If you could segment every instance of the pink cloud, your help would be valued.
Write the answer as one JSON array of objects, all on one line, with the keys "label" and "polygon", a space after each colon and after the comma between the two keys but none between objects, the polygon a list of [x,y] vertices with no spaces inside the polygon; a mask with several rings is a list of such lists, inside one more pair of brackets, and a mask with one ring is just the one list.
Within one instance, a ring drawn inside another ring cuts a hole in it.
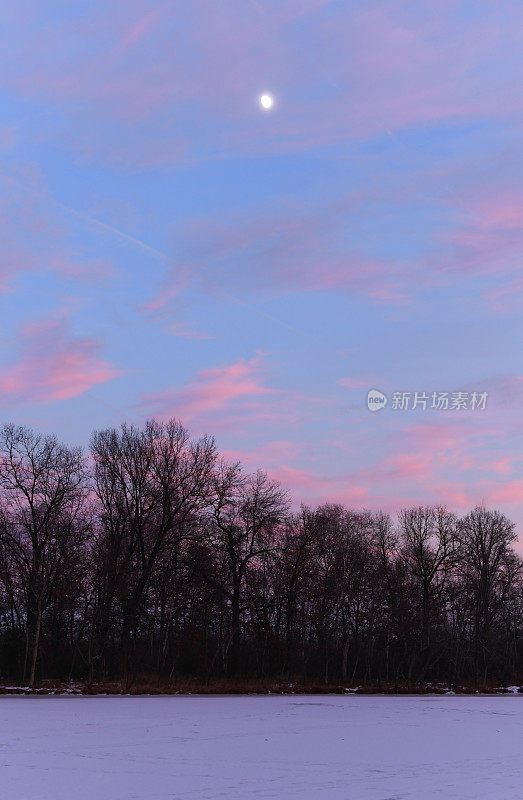
[{"label": "pink cloud", "polygon": [[349,376],[338,380],[338,384],[345,387],[350,388],[365,388],[369,387],[369,380]]},{"label": "pink cloud", "polygon": [[515,308],[519,308],[523,294],[523,278],[516,278],[511,280],[505,280],[502,285],[499,285],[492,289],[485,291],[484,296],[490,303],[493,310],[499,313],[507,312]]},{"label": "pink cloud", "polygon": [[405,267],[374,258],[363,252],[351,239],[352,232],[347,220],[360,201],[359,196],[315,208],[263,207],[251,208],[247,212],[226,214],[187,221],[174,233],[175,248],[172,257],[173,266],[166,276],[162,288],[143,308],[144,313],[166,314],[181,291],[191,285],[209,292],[223,294],[233,299],[239,293],[264,291],[268,292],[338,290],[357,293],[378,301],[404,302],[406,295],[405,288],[408,274]]},{"label": "pink cloud", "polygon": [[455,250],[454,267],[462,271],[471,271],[484,274],[519,273],[521,251],[523,244],[523,193],[520,188],[515,189],[499,188],[495,179],[484,181],[481,187],[472,187],[473,194],[462,198],[461,227],[448,237]]},{"label": "pink cloud", "polygon": [[135,19],[124,31],[118,43],[117,49],[121,56],[126,51],[133,48],[149,35],[153,32],[155,26],[160,22],[166,11],[168,6],[164,5],[151,10]]},{"label": "pink cloud", "polygon": [[49,266],[64,276],[76,279],[86,283],[101,284],[105,283],[115,277],[117,271],[109,261],[105,259],[90,259],[80,258],[73,254],[60,253],[54,256],[51,260]]},{"label": "pink cloud", "polygon": [[422,451],[432,452],[436,451],[440,452],[451,451],[467,439],[468,433],[467,427],[458,422],[428,422],[424,423],[408,425],[400,434],[402,441],[414,444]]},{"label": "pink cloud", "polygon": [[174,336],[196,340],[208,340],[214,338],[206,333],[187,329],[182,321],[165,326],[164,330],[168,333]]},{"label": "pink cloud", "polygon": [[282,464],[279,468],[269,470],[271,476],[278,481],[285,487],[292,491],[294,500],[298,504],[302,502],[312,503],[319,502],[337,502],[351,506],[359,506],[367,504],[369,496],[369,487],[352,483],[349,478],[329,477],[315,474],[307,470]]},{"label": "pink cloud", "polygon": [[287,440],[276,440],[266,442],[259,446],[251,447],[248,449],[226,449],[222,451],[223,456],[228,460],[233,462],[240,461],[254,471],[259,468],[270,469],[279,468],[282,463],[295,460],[303,450],[303,445]]},{"label": "pink cloud", "polygon": [[12,291],[15,277],[26,272],[51,273],[83,283],[98,284],[106,283],[116,275],[116,270],[106,257],[92,257],[70,247],[67,232],[64,228],[63,208],[52,200],[38,170],[21,164],[17,169],[5,170],[0,185],[0,239],[2,243],[2,256],[0,264],[0,291]]},{"label": "pink cloud", "polygon": [[[378,439],[382,454],[374,460],[367,454],[368,465],[352,474],[352,481],[372,486],[370,502],[375,508],[378,501],[383,508],[398,508],[394,498],[390,496],[390,487],[394,485],[396,494],[406,497],[410,493],[410,502],[442,503],[459,512],[477,503],[517,505],[521,500],[521,480],[514,480],[500,486],[498,476],[510,474],[520,454],[513,455],[514,439],[521,426],[505,412],[501,418],[498,408],[492,418],[469,417],[463,420],[435,422],[430,421],[402,426],[389,432]],[[496,385],[519,392],[519,382],[505,377],[486,381],[484,385]],[[484,480],[485,472],[490,473],[488,482]]]},{"label": "pink cloud", "polygon": [[474,492],[468,487],[455,481],[442,480],[433,484],[433,495],[436,503],[440,503],[456,511],[462,511],[467,510],[479,501],[474,498]]},{"label": "pink cloud", "polygon": [[386,460],[385,467],[391,478],[409,478],[418,481],[424,481],[433,475],[433,458],[432,454],[412,453],[402,453],[390,458]]},{"label": "pink cloud", "polygon": [[72,398],[81,394],[95,385],[103,383],[121,374],[97,355],[101,344],[95,340],[73,336],[69,330],[66,320],[52,318],[25,326],[21,332],[21,355],[19,361],[0,371],[0,392],[5,402],[44,403]]},{"label": "pink cloud", "polygon": [[[138,136],[129,157],[154,158],[161,150],[167,161],[181,158],[171,120],[186,114],[194,131],[189,143],[192,153],[210,145],[218,156],[239,148],[249,152],[285,152],[328,143],[357,139],[442,120],[509,116],[522,111],[519,96],[507,86],[507,59],[518,55],[521,14],[518,8],[476,14],[460,24],[455,2],[439,1],[436,14],[433,3],[423,0],[415,4],[369,2],[351,7],[326,0],[263,2],[193,0],[178,9],[167,3],[154,7],[139,0],[129,0],[124,9],[118,2],[113,10],[93,5],[82,23],[56,20],[43,39],[38,14],[30,22],[22,12],[11,17],[5,50],[3,72],[10,89],[60,105],[70,114],[81,114],[89,104],[98,116],[134,128],[155,125],[148,148]],[[255,96],[266,86],[275,86],[283,102],[269,124],[258,113]],[[216,118],[211,138],[207,123],[210,114]],[[85,136],[82,146],[94,146]],[[97,144],[107,146],[107,140],[98,138]],[[333,91],[317,92],[328,85]],[[305,39],[299,35],[306,26]]]},{"label": "pink cloud", "polygon": [[164,286],[161,291],[153,298],[140,307],[140,311],[145,314],[148,314],[159,317],[165,314],[169,307],[169,304],[179,296],[181,285],[180,277],[178,277],[177,283],[171,282],[168,286]]},{"label": "pink cloud", "polygon": [[472,159],[463,165],[453,165],[453,174],[445,173],[445,179],[450,185],[450,191],[444,199],[452,216],[452,222],[448,229],[436,236],[436,250],[427,258],[426,267],[433,280],[453,281],[456,275],[471,278],[481,278],[481,289],[492,310],[498,312],[511,311],[521,298],[523,289],[521,275],[521,254],[523,247],[523,193],[516,155],[509,151],[494,154],[492,161],[478,170],[477,159]]},{"label": "pink cloud", "polygon": [[300,394],[296,391],[270,386],[268,369],[260,354],[248,360],[242,359],[236,362],[201,370],[182,387],[173,387],[143,396],[138,406],[147,413],[162,417],[174,416],[191,425],[192,429],[220,432],[226,431],[236,437],[241,430],[243,435],[262,431],[265,440],[269,425],[292,425],[307,419],[314,409],[321,406],[324,401],[313,396]]},{"label": "pink cloud", "polygon": [[256,357],[248,361],[241,360],[232,364],[201,370],[197,376],[180,389],[171,389],[144,396],[140,405],[152,410],[161,416],[174,415],[188,421],[218,413],[233,407],[238,400],[252,400],[274,394],[275,390],[266,387],[262,382],[263,374],[260,358]]},{"label": "pink cloud", "polygon": [[491,463],[490,468],[495,472],[501,474],[509,474],[512,470],[513,458],[503,458],[495,461]]},{"label": "pink cloud", "polygon": [[492,504],[499,503],[505,503],[509,505],[518,505],[523,503],[523,479],[518,479],[495,488],[490,491],[488,495],[488,503]]}]

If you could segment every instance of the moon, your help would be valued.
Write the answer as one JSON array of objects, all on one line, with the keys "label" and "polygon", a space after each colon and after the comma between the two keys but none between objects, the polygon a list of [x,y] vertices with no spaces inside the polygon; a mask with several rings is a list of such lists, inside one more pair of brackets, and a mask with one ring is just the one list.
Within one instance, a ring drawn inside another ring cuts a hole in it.
[{"label": "moon", "polygon": [[268,110],[272,108],[274,104],[274,100],[273,96],[267,93],[265,93],[260,96],[259,101],[261,106],[266,110]]}]

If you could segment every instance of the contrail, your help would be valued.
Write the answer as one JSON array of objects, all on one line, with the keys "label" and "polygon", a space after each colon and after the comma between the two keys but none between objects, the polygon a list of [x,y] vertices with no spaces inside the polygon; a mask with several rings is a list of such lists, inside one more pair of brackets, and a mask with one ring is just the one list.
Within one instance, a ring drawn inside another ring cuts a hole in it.
[{"label": "contrail", "polygon": [[43,192],[37,192],[33,189],[29,187],[22,181],[17,178],[9,178],[0,174],[0,179],[8,183],[13,183],[24,191],[41,200],[46,201],[68,213],[73,215],[91,224],[99,227],[140,248],[166,263],[172,263],[172,260],[165,254],[144,242],[100,220],[51,198],[45,196]]},{"label": "contrail", "polygon": [[[102,229],[133,245],[137,246],[145,252],[166,263],[174,266],[174,261],[164,253],[139,239],[86,213],[71,207],[51,198],[46,198],[55,206],[63,211],[87,222],[92,225]],[[303,337],[322,342],[323,338],[298,328],[261,309],[256,305],[229,292],[215,287],[216,292],[238,304],[251,308],[259,315]],[[34,195],[34,190],[29,190],[26,184],[15,178],[14,183],[24,190]],[[251,0],[253,5],[259,5],[255,0]],[[264,11],[260,5],[259,10]]]},{"label": "contrail", "polygon": [[171,259],[165,254],[144,242],[130,235],[91,216],[63,204],[59,202],[55,201],[57,206],[66,211],[92,224],[100,227],[130,243],[138,246],[142,249],[163,261],[168,263],[172,263]]},{"label": "contrail", "polygon": [[[65,211],[107,231],[130,243],[138,246],[146,252],[151,254],[165,263],[174,264],[173,260],[164,253],[142,241],[116,228],[85,213],[56,201],[56,205]],[[259,315],[271,321],[280,325],[288,330],[306,338],[310,338],[320,340],[317,336],[301,330],[261,309],[257,306],[244,299],[238,297],[225,290],[215,287],[215,291],[230,300],[253,309]]]}]

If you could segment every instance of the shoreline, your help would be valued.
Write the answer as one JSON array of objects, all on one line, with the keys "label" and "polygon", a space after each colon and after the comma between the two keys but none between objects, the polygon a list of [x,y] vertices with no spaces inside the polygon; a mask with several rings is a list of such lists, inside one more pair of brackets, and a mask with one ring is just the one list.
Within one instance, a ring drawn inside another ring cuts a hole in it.
[{"label": "shoreline", "polygon": [[431,697],[489,696],[512,697],[523,696],[523,686],[495,687],[484,687],[477,689],[467,686],[457,687],[453,689],[441,686],[427,685],[420,687],[399,687],[395,689],[388,687],[381,688],[360,686],[352,688],[336,686],[301,685],[297,686],[282,685],[260,686],[211,684],[207,685],[177,685],[157,687],[141,684],[127,688],[117,684],[58,684],[52,685],[39,685],[32,688],[25,686],[0,685],[0,697],[28,696],[37,697],[55,696],[84,697],[141,697],[212,696],[216,697],[277,696],[297,697],[302,696],[388,696]]}]

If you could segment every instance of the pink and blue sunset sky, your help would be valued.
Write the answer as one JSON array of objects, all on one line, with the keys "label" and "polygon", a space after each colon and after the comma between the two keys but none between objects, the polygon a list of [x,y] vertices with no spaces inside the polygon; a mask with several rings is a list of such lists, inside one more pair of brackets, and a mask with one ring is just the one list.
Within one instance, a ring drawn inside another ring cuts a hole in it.
[{"label": "pink and blue sunset sky", "polygon": [[[221,451],[252,469],[263,467],[290,489],[297,502],[341,501],[349,505],[393,511],[410,503],[443,502],[458,513],[481,501],[499,508],[523,525],[522,365],[523,229],[523,7],[520,2],[289,0],[195,0],[188,2],[20,2],[0,9],[0,159],[1,306],[0,397],[3,418],[58,433],[65,441],[87,445],[91,429],[158,416],[180,416],[194,434],[212,432]],[[366,409],[366,394],[370,390],[489,392],[485,411]],[[275,94],[275,108],[263,112],[257,99],[264,90]]]}]

